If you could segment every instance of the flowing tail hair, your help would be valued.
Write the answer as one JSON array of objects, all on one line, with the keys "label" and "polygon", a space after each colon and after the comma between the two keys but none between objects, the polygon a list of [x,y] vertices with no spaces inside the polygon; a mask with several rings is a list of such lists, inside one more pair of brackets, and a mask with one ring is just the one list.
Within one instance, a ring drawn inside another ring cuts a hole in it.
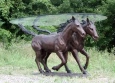
[{"label": "flowing tail hair", "polygon": [[47,30],[41,29],[34,25],[32,27],[38,31],[44,32],[50,34],[51,34],[51,32]]},{"label": "flowing tail hair", "polygon": [[30,31],[26,29],[23,25],[19,23],[18,25],[24,33],[31,34],[29,35],[36,36],[37,34]]}]

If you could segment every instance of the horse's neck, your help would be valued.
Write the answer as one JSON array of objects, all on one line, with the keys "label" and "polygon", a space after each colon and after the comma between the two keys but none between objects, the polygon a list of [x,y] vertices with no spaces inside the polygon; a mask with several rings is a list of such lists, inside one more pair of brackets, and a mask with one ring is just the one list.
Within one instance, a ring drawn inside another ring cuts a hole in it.
[{"label": "horse's neck", "polygon": [[66,43],[69,41],[73,33],[73,31],[72,29],[71,31],[72,27],[71,25],[67,25],[67,26],[62,32],[62,37]]},{"label": "horse's neck", "polygon": [[[75,42],[76,41],[77,41],[79,45],[84,45],[85,38],[83,38],[78,34],[80,33],[74,33]],[[86,32],[86,30],[87,24],[83,24],[82,26],[85,32]],[[87,32],[86,35],[87,37]]]},{"label": "horse's neck", "polygon": [[87,26],[87,24],[85,24],[81,26],[83,27],[83,28],[86,33],[86,34],[85,38],[83,38],[77,33],[76,32],[74,36],[76,37],[76,40],[78,40],[79,44],[82,43],[84,43],[85,39],[86,38],[88,34],[86,30]]},{"label": "horse's neck", "polygon": [[84,30],[86,33],[87,36],[89,34],[87,30],[88,27],[86,26],[89,24],[85,23],[87,24],[83,24],[82,26]]},{"label": "horse's neck", "polygon": [[76,40],[76,42],[77,40],[79,44],[81,43],[85,43],[84,42],[85,39],[81,37],[78,33],[75,33],[74,36]]},{"label": "horse's neck", "polygon": [[[84,27],[83,25],[83,29],[86,33],[86,34],[85,38],[89,33],[87,31],[87,25],[85,25]],[[85,39],[84,38],[84,40],[85,40]]]}]

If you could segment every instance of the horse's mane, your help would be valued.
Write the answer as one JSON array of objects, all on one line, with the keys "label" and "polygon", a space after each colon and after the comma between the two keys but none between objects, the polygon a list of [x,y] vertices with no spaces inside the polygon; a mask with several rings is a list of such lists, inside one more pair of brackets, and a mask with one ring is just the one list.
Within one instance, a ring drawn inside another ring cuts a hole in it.
[{"label": "horse's mane", "polygon": [[89,22],[89,24],[93,24],[93,22],[91,21],[88,22],[84,20],[83,19],[81,24],[82,26],[83,27],[88,25]]},{"label": "horse's mane", "polygon": [[[57,28],[57,33],[62,32],[67,25],[71,22],[72,22],[72,19],[71,19],[69,20],[68,20],[64,23],[62,23],[60,24],[58,30]],[[84,26],[88,25],[86,24],[88,23],[84,20],[83,19],[81,25]]]},{"label": "horse's mane", "polygon": [[67,25],[72,22],[72,19],[68,20],[64,23],[62,23],[60,24],[58,30],[57,28],[57,33],[62,32]]}]

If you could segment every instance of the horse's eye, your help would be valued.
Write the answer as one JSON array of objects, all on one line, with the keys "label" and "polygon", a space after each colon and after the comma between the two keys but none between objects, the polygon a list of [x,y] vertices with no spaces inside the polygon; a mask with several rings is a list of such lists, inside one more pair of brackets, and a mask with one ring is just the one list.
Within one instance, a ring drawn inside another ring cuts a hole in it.
[{"label": "horse's eye", "polygon": [[76,26],[79,27],[79,25]]},{"label": "horse's eye", "polygon": [[93,30],[93,28],[89,28],[92,30]]}]

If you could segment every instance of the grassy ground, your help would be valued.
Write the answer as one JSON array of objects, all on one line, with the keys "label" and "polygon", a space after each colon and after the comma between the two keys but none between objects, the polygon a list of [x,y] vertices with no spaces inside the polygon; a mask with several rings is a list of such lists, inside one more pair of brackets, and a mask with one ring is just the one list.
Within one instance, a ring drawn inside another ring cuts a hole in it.
[{"label": "grassy ground", "polygon": [[[115,57],[114,55],[109,53],[105,51],[101,52],[98,51],[94,48],[90,48],[92,49],[87,50],[87,52],[90,56],[90,62],[87,70],[89,74],[90,75],[86,78],[87,77],[78,78],[80,77],[68,77],[50,76],[46,76],[38,74],[37,75],[33,75],[34,73],[38,73],[37,67],[35,61],[35,56],[34,52],[31,47],[30,42],[27,42],[23,41],[21,42],[16,44],[12,44],[12,46],[7,50],[4,49],[2,45],[0,45],[0,75],[13,75],[11,76],[18,75],[20,78],[20,75],[27,76],[34,79],[36,78],[37,81],[34,80],[32,81],[31,82],[26,80],[24,83],[32,83],[36,82],[43,83],[77,83],[75,82],[82,83],[115,83]],[[75,73],[81,73],[80,69],[79,69],[77,64],[70,53],[69,54],[68,65],[72,72]],[[53,53],[52,53],[48,60],[48,65],[50,69],[54,66],[60,63],[60,59]],[[79,54],[80,58],[80,60],[82,63],[83,66],[85,62],[85,57],[83,55]],[[64,67],[63,67],[57,72],[65,72]],[[8,83],[10,83],[9,81]],[[17,83],[16,81],[15,83]]]}]

